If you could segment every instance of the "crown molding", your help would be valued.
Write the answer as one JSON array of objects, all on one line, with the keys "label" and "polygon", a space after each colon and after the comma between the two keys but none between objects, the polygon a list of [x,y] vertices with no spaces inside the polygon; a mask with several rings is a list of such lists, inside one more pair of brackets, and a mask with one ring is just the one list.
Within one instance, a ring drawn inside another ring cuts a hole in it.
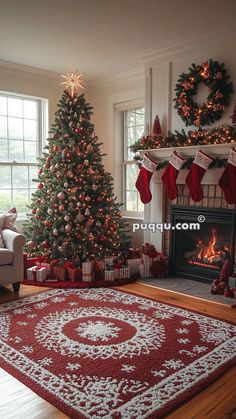
[{"label": "crown molding", "polygon": [[91,88],[89,87],[104,88],[109,88],[121,85],[121,84],[135,82],[133,81],[143,80],[144,82],[145,76],[145,72],[144,65],[143,67],[139,67],[134,69],[123,72],[117,73],[111,76],[105,77],[100,78],[92,80],[88,80],[86,84],[86,87]]},{"label": "crown molding", "polygon": [[7,70],[8,71],[16,72],[29,73],[34,76],[41,77],[53,80],[58,80],[58,84],[59,84],[59,80],[60,74],[52,71],[44,70],[29,66],[26,66],[21,64],[10,62],[3,60],[0,59],[0,69],[3,68]]},{"label": "crown molding", "polygon": [[186,39],[184,39],[166,47],[157,49],[150,49],[145,51],[138,55],[138,58],[145,62],[152,61],[159,59],[163,61],[163,59],[173,59],[173,57],[179,56],[184,53],[190,50],[192,51],[200,48],[202,49],[204,44],[208,46],[213,43],[211,42],[216,42],[236,35],[236,29],[234,25],[229,27],[223,28],[214,32],[205,33],[200,36]]}]

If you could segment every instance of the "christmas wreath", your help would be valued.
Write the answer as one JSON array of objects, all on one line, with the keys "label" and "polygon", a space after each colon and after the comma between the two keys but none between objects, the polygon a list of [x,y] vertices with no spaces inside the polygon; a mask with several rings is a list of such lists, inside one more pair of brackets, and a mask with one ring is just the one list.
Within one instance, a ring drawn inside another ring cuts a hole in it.
[{"label": "christmas wreath", "polygon": [[[192,64],[188,73],[182,73],[179,78],[176,85],[176,97],[174,98],[175,106],[178,113],[187,126],[193,125],[198,126],[208,125],[220,119],[224,110],[229,104],[230,95],[233,91],[233,87],[232,83],[228,81],[229,77],[227,73],[224,65],[210,59],[210,60],[200,65]],[[193,99],[193,97],[197,92],[198,87],[200,83],[204,83],[209,88],[209,94],[205,102],[200,107]]]}]

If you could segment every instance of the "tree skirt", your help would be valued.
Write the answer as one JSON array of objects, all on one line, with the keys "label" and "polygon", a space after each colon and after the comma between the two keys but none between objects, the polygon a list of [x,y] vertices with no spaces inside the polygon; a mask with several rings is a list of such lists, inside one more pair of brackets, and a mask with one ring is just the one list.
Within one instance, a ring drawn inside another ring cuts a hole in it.
[{"label": "tree skirt", "polygon": [[99,280],[94,280],[90,282],[80,281],[63,281],[53,282],[49,280],[48,280],[44,282],[30,281],[26,279],[20,282],[23,284],[26,285],[32,285],[41,287],[62,288],[90,288],[105,287],[118,286],[134,282],[141,277],[137,275],[133,275],[132,278],[117,279],[113,281]]},{"label": "tree skirt", "polygon": [[0,366],[69,416],[74,418],[159,418],[175,407],[182,401],[186,400],[228,368],[235,363],[236,327],[223,321],[153,300],[107,288],[92,289],[54,290],[0,305]]}]

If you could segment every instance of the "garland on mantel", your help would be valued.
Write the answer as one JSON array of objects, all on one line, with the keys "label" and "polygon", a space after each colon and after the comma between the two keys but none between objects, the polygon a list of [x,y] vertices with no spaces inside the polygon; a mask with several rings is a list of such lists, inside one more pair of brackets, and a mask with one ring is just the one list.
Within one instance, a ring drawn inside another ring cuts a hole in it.
[{"label": "garland on mantel", "polygon": [[[227,163],[227,159],[219,159],[217,156],[210,165],[208,169],[220,168],[225,167]],[[193,162],[194,158],[188,158],[184,163],[181,169],[181,170],[186,169],[190,169],[191,166]],[[160,162],[157,166],[156,170],[160,170],[164,168],[168,165],[169,161],[167,160]],[[138,164],[141,166],[141,163]]]},{"label": "garland on mantel", "polygon": [[[142,159],[137,150],[144,150],[164,148],[169,148],[195,146],[218,144],[227,144],[236,142],[236,127],[229,125],[225,125],[213,128],[208,130],[200,128],[198,131],[189,131],[187,134],[182,128],[181,132],[175,131],[175,133],[168,132],[167,136],[155,135],[149,132],[148,134],[144,135],[130,147],[131,152],[136,153],[134,156],[134,160],[139,161]],[[213,168],[225,166],[224,159],[215,159],[213,163],[217,166],[209,166]],[[192,159],[190,158],[184,164],[183,168],[187,168],[191,166]],[[156,169],[165,167],[165,162],[161,162]]]}]

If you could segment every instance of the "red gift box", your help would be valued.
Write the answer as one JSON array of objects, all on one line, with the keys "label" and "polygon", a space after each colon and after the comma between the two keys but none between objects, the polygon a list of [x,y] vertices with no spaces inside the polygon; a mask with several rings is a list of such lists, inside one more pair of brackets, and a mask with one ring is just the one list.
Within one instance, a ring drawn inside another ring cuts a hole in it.
[{"label": "red gift box", "polygon": [[63,265],[54,265],[53,268],[53,273],[56,279],[58,279],[58,280],[63,282],[66,281],[67,277],[67,270],[65,266]]},{"label": "red gift box", "polygon": [[128,254],[128,258],[131,259],[140,258],[141,256],[141,252],[139,248],[130,248]]},{"label": "red gift box", "polygon": [[81,268],[73,267],[67,267],[67,271],[68,275],[70,281],[81,281],[82,279],[82,270]]}]

